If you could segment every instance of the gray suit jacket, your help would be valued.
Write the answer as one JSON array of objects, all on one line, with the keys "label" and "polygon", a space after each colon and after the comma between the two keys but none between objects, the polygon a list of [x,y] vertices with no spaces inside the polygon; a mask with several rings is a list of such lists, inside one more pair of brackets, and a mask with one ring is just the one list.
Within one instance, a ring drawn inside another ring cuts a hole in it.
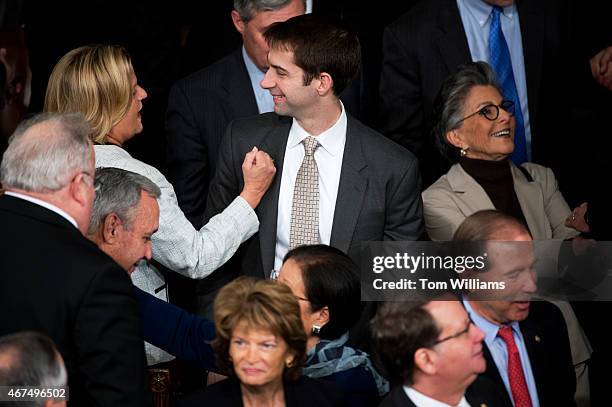
[{"label": "gray suit jacket", "polygon": [[[466,217],[480,210],[495,209],[490,199],[484,190],[459,164],[454,164],[449,171],[423,192],[424,209],[427,232],[432,240],[436,241],[451,240],[456,230]],[[533,182],[529,182],[517,167],[511,163],[511,169],[516,195],[534,240],[563,239],[575,236],[578,232],[565,226],[564,221],[571,212],[559,189],[553,172],[548,168],[536,164],[528,163],[523,165],[533,178]]]},{"label": "gray suit jacket", "polygon": [[[419,195],[420,177],[417,162],[412,154],[348,115],[347,134],[330,244],[349,254],[356,249],[359,241],[402,240],[416,240],[423,234],[422,211],[422,202]],[[292,122],[291,118],[269,113],[245,119],[236,120],[229,125],[221,145],[216,174],[212,181],[207,204],[207,217],[213,216],[224,208],[243,187],[241,165],[245,154],[255,146],[271,155],[277,167],[277,175],[256,211],[260,220],[260,232],[244,244],[240,273],[263,277],[269,276],[274,264],[279,192],[285,149]]]}]

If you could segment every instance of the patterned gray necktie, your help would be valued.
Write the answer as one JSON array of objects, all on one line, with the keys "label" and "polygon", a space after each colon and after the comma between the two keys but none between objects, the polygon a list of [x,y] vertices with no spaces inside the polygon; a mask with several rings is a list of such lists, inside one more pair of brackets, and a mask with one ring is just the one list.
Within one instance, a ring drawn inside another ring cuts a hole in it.
[{"label": "patterned gray necktie", "polygon": [[297,174],[292,203],[292,208],[290,224],[290,249],[303,245],[319,244],[319,201],[318,170],[316,162],[314,158],[314,153],[319,144],[317,140],[310,136],[303,140],[305,155],[302,163]]}]

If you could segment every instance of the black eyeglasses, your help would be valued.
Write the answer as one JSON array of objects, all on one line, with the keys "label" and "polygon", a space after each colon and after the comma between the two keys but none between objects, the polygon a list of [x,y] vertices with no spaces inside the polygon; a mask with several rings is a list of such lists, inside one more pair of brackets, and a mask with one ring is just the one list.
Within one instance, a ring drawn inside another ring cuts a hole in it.
[{"label": "black eyeglasses", "polygon": [[467,333],[473,323],[471,319],[463,330],[452,335],[445,337],[434,342],[429,346],[433,346],[452,339],[457,338]]},{"label": "black eyeglasses", "polygon": [[499,117],[500,108],[507,112],[513,117],[515,112],[514,106],[514,102],[510,100],[504,100],[498,105],[490,104],[486,105],[477,111],[467,116],[460,120],[457,124],[458,125],[464,121],[478,114],[493,122],[495,120]]}]

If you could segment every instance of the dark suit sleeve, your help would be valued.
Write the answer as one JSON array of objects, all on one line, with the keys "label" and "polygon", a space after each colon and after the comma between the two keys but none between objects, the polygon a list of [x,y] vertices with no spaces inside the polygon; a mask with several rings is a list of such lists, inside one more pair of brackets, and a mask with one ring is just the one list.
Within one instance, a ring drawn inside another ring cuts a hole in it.
[{"label": "dark suit sleeve", "polygon": [[141,325],[137,304],[133,295],[132,284],[125,272],[108,260],[104,267],[93,277],[82,299],[81,305],[75,317],[74,342],[77,347],[79,370],[83,375],[86,389],[96,406],[147,406],[147,388],[145,378],[146,366]]},{"label": "dark suit sleeve", "polygon": [[412,39],[406,38],[409,34],[406,29],[399,30],[396,26],[390,26],[385,29],[383,37],[383,60],[379,90],[380,96],[379,128],[382,133],[406,148],[419,157],[425,143],[423,108],[421,83],[419,63],[415,55],[408,50],[407,43]]},{"label": "dark suit sleeve", "polygon": [[215,338],[214,324],[210,320],[191,314],[176,306],[161,300],[152,295],[134,287],[135,294],[140,306],[143,322],[144,337],[146,341],[168,352],[181,359],[189,362],[208,370],[215,370],[214,353],[209,342]]},{"label": "dark suit sleeve", "polygon": [[393,188],[390,192],[386,208],[386,217],[384,235],[384,240],[403,241],[410,241],[417,240],[423,237],[424,232],[423,225],[423,206],[420,192],[421,186],[420,173],[417,160],[412,156],[410,163],[399,182]]},{"label": "dark suit sleeve", "polygon": [[165,126],[167,141],[167,154],[166,161],[168,173],[168,178],[175,190],[179,205],[186,216],[196,228],[202,224],[202,217],[205,207],[209,173],[209,148],[198,127],[195,115],[204,112],[194,112],[194,107],[182,87],[174,84],[169,95]]},{"label": "dark suit sleeve", "polygon": [[[224,210],[240,193],[242,189],[243,182],[241,170],[242,159],[235,154],[233,143],[233,135],[234,121],[228,125],[220,146],[216,171],[210,184],[205,215],[205,221]],[[235,160],[241,160],[236,163]]]}]

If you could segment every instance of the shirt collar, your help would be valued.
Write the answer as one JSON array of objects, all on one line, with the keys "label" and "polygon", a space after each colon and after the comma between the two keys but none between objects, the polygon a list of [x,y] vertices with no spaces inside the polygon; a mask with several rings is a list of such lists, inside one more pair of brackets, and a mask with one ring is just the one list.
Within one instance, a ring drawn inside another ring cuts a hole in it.
[{"label": "shirt collar", "polygon": [[56,206],[45,201],[32,197],[32,196],[10,191],[5,191],[4,194],[28,201],[35,204],[43,207],[56,213],[61,216],[67,220],[78,229],[77,223],[76,223],[75,219],[63,210]]},{"label": "shirt collar", "polygon": [[[472,14],[473,17],[479,24],[482,27],[489,21],[493,7],[493,6],[487,3],[483,0],[458,0],[463,2],[468,11]],[[503,8],[502,14],[511,20],[516,13],[516,4],[514,3],[511,5]]]},{"label": "shirt collar", "polygon": [[[344,106],[340,100],[341,109],[341,113],[338,119],[330,128],[319,134],[316,138],[320,146],[326,150],[330,155],[335,156],[343,151],[345,137],[338,137],[337,134],[340,128],[346,128],[347,118]],[[292,128],[288,140],[287,145],[289,149],[297,146],[307,137],[311,136],[307,131],[302,128],[295,118],[293,118]]]},{"label": "shirt collar", "polygon": [[[474,324],[485,333],[485,342],[490,349],[495,339],[497,338],[498,332],[501,326],[490,321],[482,316],[476,311],[474,310],[469,301],[465,298],[463,298],[463,303],[465,308]],[[519,326],[518,322],[514,321],[508,325],[518,334],[520,333]]]},{"label": "shirt collar", "polygon": [[[403,390],[409,398],[416,406],[439,407],[452,407],[452,406],[427,396],[411,387],[407,386],[403,386]],[[470,406],[464,395],[456,407],[468,407]]]}]

